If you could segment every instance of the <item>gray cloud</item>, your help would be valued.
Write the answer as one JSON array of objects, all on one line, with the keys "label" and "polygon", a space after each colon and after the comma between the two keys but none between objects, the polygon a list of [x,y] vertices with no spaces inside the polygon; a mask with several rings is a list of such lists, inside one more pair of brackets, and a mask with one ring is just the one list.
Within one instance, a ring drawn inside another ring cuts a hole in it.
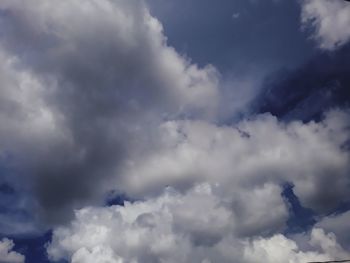
[{"label": "gray cloud", "polygon": [[[326,260],[338,256],[348,256],[331,232],[337,233],[337,228],[323,222],[306,236],[309,249],[306,253],[298,242],[280,234],[285,228],[289,213],[288,206],[281,194],[283,183],[291,183],[302,205],[322,215],[336,208],[340,202],[349,200],[349,186],[350,154],[345,146],[349,141],[349,111],[337,109],[328,112],[322,121],[305,123],[299,121],[284,123],[269,114],[254,116],[231,126],[218,124],[221,118],[228,119],[236,107],[223,105],[236,100],[225,97],[225,87],[219,87],[222,78],[213,66],[199,67],[167,44],[161,23],[151,16],[143,1],[101,0],[70,0],[57,2],[42,0],[5,0],[0,3],[0,23],[4,30],[0,35],[0,158],[7,159],[7,164],[16,176],[13,181],[34,197],[30,209],[49,225],[65,223],[66,226],[54,227],[54,235],[48,251],[53,260],[64,258],[74,263],[107,261],[114,262],[232,262],[232,258],[241,258],[243,262],[293,262],[302,262],[306,260]],[[121,207],[99,208],[110,191],[128,196],[139,201]],[[235,94],[244,100],[236,99],[239,108],[250,100],[253,92],[249,91]],[[255,85],[253,81],[241,81],[246,88]]]},{"label": "gray cloud", "polygon": [[350,217],[350,212],[346,212],[341,214],[336,215],[332,215],[324,218],[319,222],[318,222],[317,226],[326,230],[327,231],[335,233],[338,239],[340,244],[342,244],[345,248],[349,249],[350,247],[350,238],[348,234],[349,232],[350,227],[348,221],[349,223]]},{"label": "gray cloud", "polygon": [[52,222],[59,222],[68,217],[74,207],[80,207],[83,203],[99,200],[105,192],[104,179],[118,174],[118,163],[127,155],[133,143],[143,136],[147,137],[152,123],[157,123],[163,119],[185,114],[211,118],[215,112],[218,97],[217,88],[217,71],[211,66],[201,69],[187,60],[166,44],[161,24],[149,14],[147,9],[141,1],[68,1],[60,3],[43,1],[1,1],[1,23],[5,30],[1,38],[2,70],[1,107],[1,152],[11,152],[19,161],[26,173],[36,179],[31,182],[45,218]]}]

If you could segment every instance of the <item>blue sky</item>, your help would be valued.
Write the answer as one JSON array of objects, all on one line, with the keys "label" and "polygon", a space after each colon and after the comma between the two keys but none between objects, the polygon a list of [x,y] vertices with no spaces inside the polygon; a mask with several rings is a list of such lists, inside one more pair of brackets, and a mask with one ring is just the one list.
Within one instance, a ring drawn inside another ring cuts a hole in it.
[{"label": "blue sky", "polygon": [[181,52],[185,53],[196,62],[201,64],[214,63],[221,71],[240,70],[249,70],[251,66],[268,67],[271,71],[281,67],[290,68],[296,67],[311,57],[314,53],[313,44],[307,39],[308,35],[300,30],[300,5],[295,1],[235,1],[223,0],[219,5],[212,1],[160,1],[154,0],[150,2],[151,12],[161,20],[165,28],[165,32],[170,44],[174,46]]},{"label": "blue sky", "polygon": [[137,263],[174,262],[227,263],[268,263],[340,260],[350,258],[350,208],[349,86],[350,82],[350,5],[344,0],[221,0],[178,0],[68,0],[64,2],[41,0],[3,0],[0,6],[0,262],[11,263],[70,262],[75,263]]}]

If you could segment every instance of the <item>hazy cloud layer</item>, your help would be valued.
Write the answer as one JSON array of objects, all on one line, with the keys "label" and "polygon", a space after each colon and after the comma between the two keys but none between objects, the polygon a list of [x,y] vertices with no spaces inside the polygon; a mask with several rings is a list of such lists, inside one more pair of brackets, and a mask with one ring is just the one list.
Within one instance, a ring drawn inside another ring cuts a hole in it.
[{"label": "hazy cloud layer", "polygon": [[349,26],[350,22],[350,6],[349,2],[338,0],[301,0],[302,10],[301,20],[305,27],[311,27],[312,32],[312,36],[317,42],[320,48],[329,50],[333,50],[349,41],[350,37],[350,30]]},{"label": "hazy cloud layer", "polygon": [[25,260],[24,256],[12,250],[14,246],[14,244],[11,240],[7,239],[4,239],[0,241],[0,262],[3,263],[23,263],[26,261]]}]

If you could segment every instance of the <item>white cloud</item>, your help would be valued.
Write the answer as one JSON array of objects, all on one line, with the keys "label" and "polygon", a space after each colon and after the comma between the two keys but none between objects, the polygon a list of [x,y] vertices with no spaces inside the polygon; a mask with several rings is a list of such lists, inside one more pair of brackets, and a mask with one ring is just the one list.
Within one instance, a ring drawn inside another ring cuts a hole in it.
[{"label": "white cloud", "polygon": [[335,208],[341,200],[349,200],[349,193],[347,187],[349,181],[348,172],[350,168],[349,159],[349,152],[343,150],[343,145],[350,138],[347,128],[349,124],[349,112],[335,111],[328,113],[323,122],[318,123],[312,122],[304,124],[298,121],[287,124],[281,123],[274,117],[268,114],[258,116],[254,119],[242,121],[233,127],[225,126],[219,126],[202,121],[173,121],[165,123],[161,126],[159,135],[153,143],[151,149],[142,154],[130,157],[125,164],[123,175],[118,182],[121,191],[125,191],[128,195],[142,197],[159,192],[168,184],[182,191],[190,188],[194,183],[208,182],[213,185],[220,184],[222,195],[231,196],[241,196],[242,200],[250,199],[249,195],[260,195],[252,190],[267,183],[280,184],[286,182],[295,183],[295,192],[301,200],[302,204],[321,212],[328,211]]},{"label": "white cloud", "polygon": [[301,0],[302,9],[302,13],[301,17],[303,26],[312,28],[313,32],[312,37],[317,41],[320,48],[325,49],[332,50],[348,42],[350,38],[350,5],[348,2],[340,0]]},{"label": "white cloud", "polygon": [[301,250],[296,242],[280,234],[264,237],[243,238],[239,236],[238,231],[244,223],[244,219],[238,217],[238,212],[233,211],[230,204],[219,198],[215,190],[208,185],[198,185],[183,195],[170,189],[160,197],[134,203],[126,203],[125,207],[117,206],[106,208],[85,208],[76,212],[76,219],[67,227],[61,227],[54,230],[53,240],[48,249],[49,254],[54,261],[62,258],[75,263],[82,262],[165,262],[169,263],[204,262],[232,262],[232,258],[238,263],[258,263],[262,262],[273,263],[287,262],[292,263],[302,263],[315,260],[337,259],[349,256],[336,241],[333,234],[327,234],[321,229],[314,229],[307,239],[309,246],[307,251]]},{"label": "white cloud", "polygon": [[277,263],[283,262],[292,263],[298,263],[343,259],[349,257],[349,255],[336,241],[333,234],[326,234],[322,229],[314,228],[311,233],[308,242],[313,248],[313,250],[305,251],[300,250],[297,243],[294,241],[289,239],[282,235],[277,235],[267,239],[259,238],[249,243],[244,250],[244,258],[246,263],[260,263],[258,262]]},{"label": "white cloud", "polygon": [[96,246],[98,247],[94,247],[90,252],[87,248],[82,248],[77,251],[72,258],[71,262],[74,263],[106,263],[104,262],[113,263],[123,263],[124,261],[119,257],[109,248],[102,247]]},{"label": "white cloud", "polygon": [[24,263],[25,259],[24,256],[16,252],[12,251],[12,250],[14,246],[14,242],[8,239],[4,239],[0,241],[0,262],[5,263]]},{"label": "white cloud", "polygon": [[219,242],[224,235],[232,230],[234,226],[234,219],[232,213],[212,191],[210,185],[201,185],[183,195],[170,189],[162,196],[142,202],[128,203],[124,207],[96,208],[86,208],[77,212],[77,220],[68,228],[59,228],[55,230],[53,241],[48,251],[53,259],[57,259],[65,255],[68,259],[77,257],[76,253],[84,246],[88,252],[106,250],[113,251],[127,262],[139,262],[142,258],[142,262],[154,262],[162,258],[167,262],[188,262],[193,243],[200,247],[210,246]]}]

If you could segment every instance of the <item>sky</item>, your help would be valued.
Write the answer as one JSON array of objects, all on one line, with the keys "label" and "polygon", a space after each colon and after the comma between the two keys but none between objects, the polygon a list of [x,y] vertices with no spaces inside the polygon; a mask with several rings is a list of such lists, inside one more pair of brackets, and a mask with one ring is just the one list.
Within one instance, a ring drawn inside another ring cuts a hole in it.
[{"label": "sky", "polygon": [[350,3],[343,0],[117,0],[0,0],[0,263],[230,263],[295,263],[350,259]]}]

